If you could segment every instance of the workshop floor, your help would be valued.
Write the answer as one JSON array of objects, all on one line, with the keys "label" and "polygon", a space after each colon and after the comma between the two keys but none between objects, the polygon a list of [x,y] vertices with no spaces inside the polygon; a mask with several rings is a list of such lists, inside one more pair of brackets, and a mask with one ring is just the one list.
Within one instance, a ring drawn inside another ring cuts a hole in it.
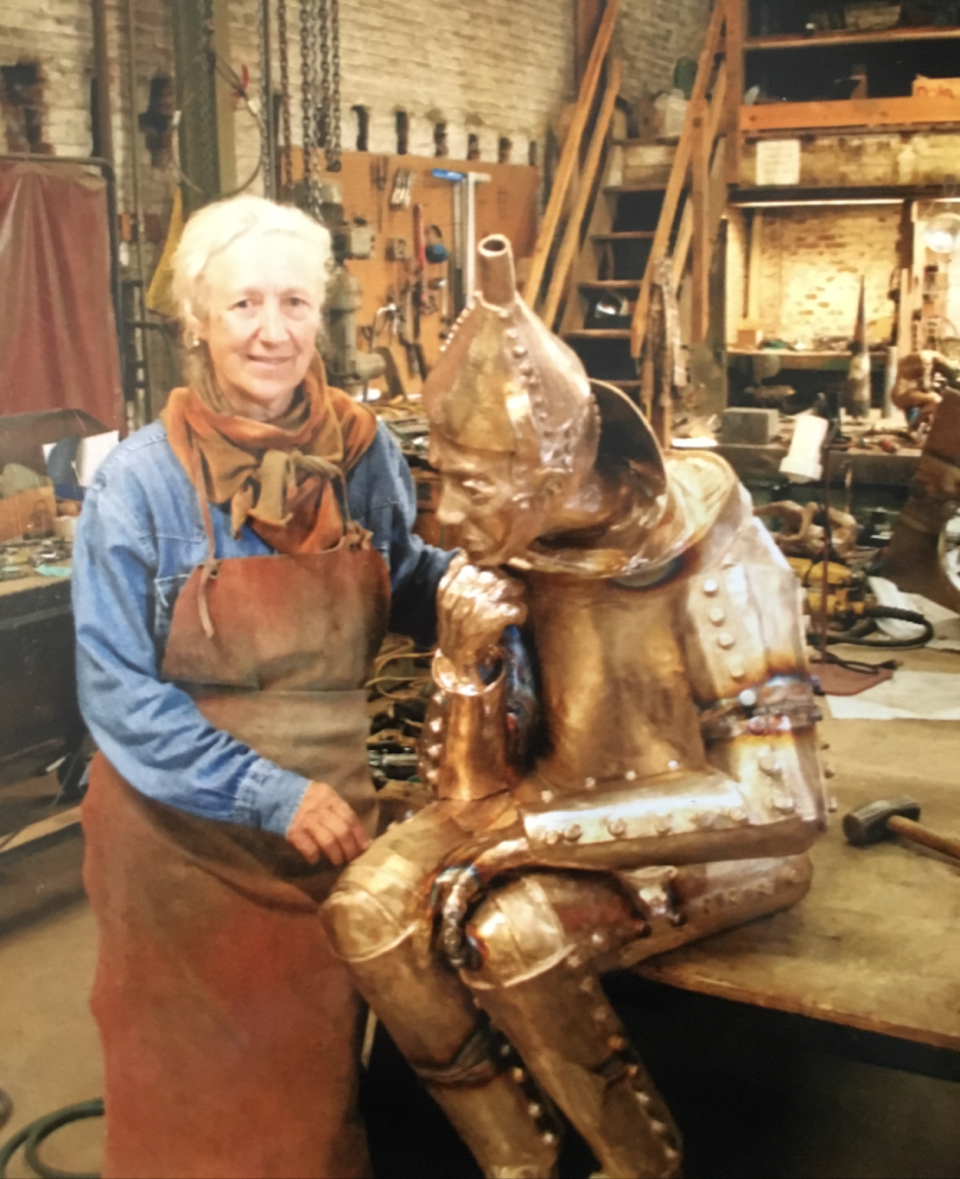
[{"label": "workshop floor", "polygon": [[[826,1052],[808,1023],[786,1035],[770,1022],[770,1014],[657,986],[629,975],[610,981],[609,990],[676,1115],[686,1140],[688,1179],[922,1179],[960,1179],[960,1088],[955,1084]],[[95,1028],[86,1003],[94,968],[95,938],[92,916],[79,891],[80,834],[64,832],[33,855],[0,857],[0,894],[14,889],[23,909],[19,918],[0,912],[0,1085],[14,1101],[14,1117],[0,1132],[0,1141],[39,1114],[102,1093],[102,1066]],[[384,1035],[378,1036],[363,1094],[377,1178],[421,1176],[425,1179],[473,1179],[479,1172]],[[839,769],[881,755],[888,770],[912,777],[921,759],[926,771],[957,783],[957,737],[954,723],[889,721],[878,747],[854,740],[856,722],[827,722],[824,731]],[[45,1147],[45,1161],[57,1167],[91,1171],[98,1166],[101,1126],[92,1121],[63,1129]],[[593,1165],[582,1147],[573,1141],[563,1155],[562,1175],[572,1178],[588,1175]],[[13,1179],[31,1174],[19,1155],[8,1170]],[[20,793],[15,804],[29,813],[30,805]],[[0,834],[8,827],[0,804]],[[922,652],[909,665],[924,665]]]}]

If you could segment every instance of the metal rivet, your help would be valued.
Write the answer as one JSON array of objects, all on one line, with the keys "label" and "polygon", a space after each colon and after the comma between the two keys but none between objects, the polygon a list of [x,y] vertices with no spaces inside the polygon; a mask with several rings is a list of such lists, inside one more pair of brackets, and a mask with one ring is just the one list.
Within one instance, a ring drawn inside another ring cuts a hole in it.
[{"label": "metal rivet", "polygon": [[633,781],[637,778],[637,774],[635,770],[628,770],[625,775],[626,781]]},{"label": "metal rivet", "polygon": [[443,746],[438,743],[428,747],[427,752],[428,756],[434,760],[438,759],[443,750]]},{"label": "metal rivet", "polygon": [[579,986],[580,992],[589,993],[593,991],[595,987],[594,979],[590,976],[586,976],[581,982]]},{"label": "metal rivet", "polygon": [[679,761],[675,759],[670,759],[672,760],[668,761],[667,767],[669,771],[674,771],[678,770],[680,765]]},{"label": "metal rivet", "polygon": [[655,825],[656,832],[661,835],[668,835],[673,829],[672,815],[665,815],[657,818]]},{"label": "metal rivet", "polygon": [[594,946],[599,947],[603,947],[606,943],[606,935],[601,931],[595,931],[591,936],[591,941]]},{"label": "metal rivet", "polygon": [[762,749],[758,756],[758,764],[762,772],[772,777],[776,777],[782,775],[782,769],[779,761],[775,754],[769,749]]},{"label": "metal rivet", "polygon": [[716,813],[708,810],[700,813],[696,817],[696,825],[702,828],[711,828],[715,823],[718,817]]},{"label": "metal rivet", "polygon": [[527,354],[527,350],[522,344],[518,344],[513,347],[513,355],[519,359]]},{"label": "metal rivet", "polygon": [[671,1147],[666,1147],[664,1150],[665,1159],[669,1162],[674,1162],[680,1158],[679,1152]]},{"label": "metal rivet", "polygon": [[612,1051],[623,1051],[628,1045],[628,1040],[624,1037],[619,1035],[615,1035],[608,1038],[608,1045]]},{"label": "metal rivet", "polygon": [[567,959],[567,964],[573,969],[577,969],[581,966],[583,961],[581,956],[575,952],[569,955]]},{"label": "metal rivet", "polygon": [[547,1145],[554,1145],[557,1141],[557,1136],[551,1132],[546,1132],[541,1137],[543,1142]]},{"label": "metal rivet", "polygon": [[728,632],[721,632],[717,638],[718,645],[723,649],[730,649],[735,643],[734,636]]},{"label": "metal rivet", "polygon": [[598,1007],[593,1010],[592,1015],[593,1020],[598,1023],[604,1022],[608,1016],[608,1009],[605,1007]]},{"label": "metal rivet", "polygon": [[623,818],[608,818],[607,823],[607,827],[611,834],[618,838],[623,836],[626,832],[627,827],[626,822]]},{"label": "metal rivet", "polygon": [[525,1070],[519,1067],[515,1067],[511,1069],[511,1078],[518,1084],[522,1084],[526,1078]]},{"label": "metal rivet", "polygon": [[737,807],[730,811],[730,818],[737,823],[742,823],[748,820],[747,812],[742,808]]},{"label": "metal rivet", "polygon": [[527,1110],[528,1113],[531,1118],[536,1119],[540,1118],[543,1113],[543,1107],[538,1103],[534,1102],[528,1105]]},{"label": "metal rivet", "polygon": [[437,784],[439,777],[439,769],[430,769],[426,775],[426,779],[429,784]]},{"label": "metal rivet", "polygon": [[545,832],[544,839],[548,846],[554,846],[560,841],[560,834],[557,830],[551,829]]},{"label": "metal rivet", "polygon": [[737,679],[743,678],[745,674],[745,666],[743,660],[738,657],[732,657],[728,663],[728,669],[732,678]]},{"label": "metal rivet", "polygon": [[786,814],[793,813],[796,809],[796,802],[793,797],[784,793],[776,795],[772,800],[774,808],[778,811]]},{"label": "metal rivet", "polygon": [[631,1079],[636,1077],[639,1073],[639,1066],[632,1063],[627,1066],[626,1071],[627,1074]]},{"label": "metal rivet", "polygon": [[708,614],[710,622],[716,625],[722,624],[725,620],[726,615],[722,607],[716,606],[711,608]]},{"label": "metal rivet", "polygon": [[540,793],[541,802],[548,803],[552,801],[554,797],[554,791],[547,789],[543,789]]},{"label": "metal rivet", "polygon": [[738,696],[739,701],[744,708],[751,708],[755,706],[758,700],[757,693],[751,689],[744,689]]},{"label": "metal rivet", "polygon": [[565,829],[564,834],[565,838],[571,842],[575,842],[581,838],[582,834],[582,827],[578,824],[575,823],[570,825]]},{"label": "metal rivet", "polygon": [[651,1127],[657,1135],[662,1135],[667,1129],[667,1125],[664,1123],[655,1119],[651,1119]]},{"label": "metal rivet", "polygon": [[505,1043],[500,1046],[500,1055],[506,1057],[510,1056],[512,1051],[511,1046],[507,1043]]},{"label": "metal rivet", "polygon": [[703,584],[703,593],[708,596],[713,596],[717,594],[719,589],[719,585],[715,579],[709,578]]},{"label": "metal rivet", "polygon": [[585,789],[592,790],[596,788],[596,779],[593,777],[587,777],[584,783]]},{"label": "metal rivet", "polygon": [[636,1091],[636,1099],[642,1108],[648,1108],[651,1103],[651,1099],[650,1095],[642,1091]]},{"label": "metal rivet", "polygon": [[443,719],[438,717],[431,721],[429,725],[430,730],[435,733],[440,733],[443,728]]},{"label": "metal rivet", "polygon": [[767,721],[765,717],[759,716],[753,716],[747,723],[747,727],[750,732],[756,734],[761,734],[767,731]]}]

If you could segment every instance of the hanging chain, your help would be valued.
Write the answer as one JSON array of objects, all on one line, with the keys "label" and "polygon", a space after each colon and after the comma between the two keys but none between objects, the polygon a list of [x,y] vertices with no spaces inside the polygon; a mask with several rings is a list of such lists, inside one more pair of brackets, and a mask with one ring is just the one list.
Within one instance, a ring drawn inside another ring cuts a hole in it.
[{"label": "hanging chain", "polygon": [[327,170],[333,172],[341,171],[341,106],[340,83],[341,78],[340,45],[339,0],[329,0],[331,55],[331,66],[329,74],[329,100],[326,110],[327,137],[325,142]]},{"label": "hanging chain", "polygon": [[282,194],[286,194],[292,186],[292,163],[291,159],[292,137],[290,93],[288,28],[287,23],[287,0],[277,0],[277,18],[280,78],[280,110],[282,126],[283,144],[280,160],[280,181]]},{"label": "hanging chain", "polygon": [[303,164],[304,191],[307,210],[314,216],[318,216],[320,211],[319,190],[317,175],[316,107],[317,103],[317,21],[316,0],[301,0],[300,14],[301,34],[301,85]]},{"label": "hanging chain", "polygon": [[275,196],[275,179],[273,171],[274,162],[271,149],[273,134],[273,106],[271,77],[269,0],[257,0],[258,40],[260,55],[260,71],[261,169],[263,192],[266,197],[271,198]]},{"label": "hanging chain", "polygon": [[328,144],[330,104],[330,36],[328,0],[317,0],[320,54],[319,63],[319,75],[320,83],[316,110],[317,132],[317,145],[326,148]]}]

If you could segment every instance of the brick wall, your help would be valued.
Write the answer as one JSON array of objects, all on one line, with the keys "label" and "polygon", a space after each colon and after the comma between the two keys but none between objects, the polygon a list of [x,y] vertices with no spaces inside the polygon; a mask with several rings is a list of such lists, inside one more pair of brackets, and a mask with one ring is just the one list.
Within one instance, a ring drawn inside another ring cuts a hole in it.
[{"label": "brick wall", "polygon": [[[410,117],[410,152],[433,155],[433,124],[446,122],[450,155],[465,156],[468,133],[479,136],[482,159],[496,159],[497,142],[503,135],[513,142],[513,161],[525,161],[530,141],[542,142],[562,103],[573,99],[572,0],[391,0],[341,0],[343,141],[347,147],[355,143],[356,119],[350,108],[359,103],[370,110],[370,151],[385,152],[395,149],[395,112],[402,107]],[[46,138],[58,156],[90,153],[90,80],[92,73],[92,33],[89,0],[45,0],[43,4],[0,0],[0,66],[22,60],[39,61],[45,75]],[[616,38],[626,66],[624,93],[633,98],[645,85],[654,90],[669,84],[675,59],[682,54],[698,55],[710,0],[624,0]],[[129,207],[130,131],[126,117],[128,45],[123,3],[107,0],[114,138],[123,203]],[[169,10],[164,0],[137,0],[137,111],[145,109],[151,76],[173,71]],[[255,9],[250,0],[230,0],[230,55],[234,66],[247,65],[256,94],[258,70]],[[152,167],[140,141],[146,208],[162,211],[176,176]],[[256,161],[258,135],[248,115],[238,110],[236,117],[237,175],[245,178]],[[293,35],[298,27],[298,13],[291,0],[289,19]],[[299,119],[294,95],[294,136],[299,138]],[[295,43],[291,73],[297,74]]]},{"label": "brick wall", "polygon": [[617,32],[617,47],[624,63],[623,95],[632,101],[638,98],[645,88],[654,92],[671,87],[675,62],[681,56],[698,60],[714,0],[622,0]]},{"label": "brick wall", "polygon": [[763,211],[759,306],[761,326],[767,338],[779,337],[787,341],[811,344],[817,336],[850,336],[854,328],[860,275],[865,275],[868,336],[872,344],[888,341],[894,307],[888,297],[889,278],[897,263],[900,210],[899,206],[828,206]]}]

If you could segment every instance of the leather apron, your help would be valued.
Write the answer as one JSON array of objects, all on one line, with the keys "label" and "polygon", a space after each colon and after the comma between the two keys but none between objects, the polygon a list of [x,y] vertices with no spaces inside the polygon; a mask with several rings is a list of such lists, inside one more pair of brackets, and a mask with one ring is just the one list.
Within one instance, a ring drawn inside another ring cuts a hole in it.
[{"label": "leather apron", "polygon": [[[86,837],[85,881],[97,922],[99,943],[92,1007],[100,1028],[106,1067],[105,1178],[358,1177],[370,1174],[365,1135],[356,1107],[361,1005],[316,916],[339,871],[328,863],[312,867],[283,837],[232,823],[207,820],[150,799],[129,785],[98,753],[82,810]],[[208,721],[285,768],[331,784],[360,815],[369,833],[375,832],[377,803],[366,759],[367,716],[364,683],[386,629],[390,591],[386,565],[369,543],[350,530],[339,547],[321,553],[225,559],[211,576],[195,569],[176,603],[161,676],[187,689]],[[208,639],[201,618],[207,610],[214,634]]]}]

